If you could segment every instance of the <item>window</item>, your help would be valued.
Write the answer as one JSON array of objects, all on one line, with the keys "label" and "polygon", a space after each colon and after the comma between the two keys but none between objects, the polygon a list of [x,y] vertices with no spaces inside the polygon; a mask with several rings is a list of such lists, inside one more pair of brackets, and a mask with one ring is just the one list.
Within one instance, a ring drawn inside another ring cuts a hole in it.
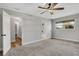
[{"label": "window", "polygon": [[66,21],[62,21],[56,22],[56,29],[74,29],[74,20],[64,20]]},{"label": "window", "polygon": [[59,29],[63,28],[63,23],[57,23],[56,26],[57,29]]}]

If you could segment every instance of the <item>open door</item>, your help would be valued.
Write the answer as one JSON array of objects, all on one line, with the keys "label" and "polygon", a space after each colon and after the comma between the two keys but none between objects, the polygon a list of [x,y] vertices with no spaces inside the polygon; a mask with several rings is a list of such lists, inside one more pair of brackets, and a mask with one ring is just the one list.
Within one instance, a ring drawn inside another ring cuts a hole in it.
[{"label": "open door", "polygon": [[10,33],[10,18],[9,14],[7,14],[4,10],[3,13],[3,35],[2,33],[3,39],[3,55],[5,55],[7,53],[11,46],[10,43],[11,41],[10,36],[11,38]]}]

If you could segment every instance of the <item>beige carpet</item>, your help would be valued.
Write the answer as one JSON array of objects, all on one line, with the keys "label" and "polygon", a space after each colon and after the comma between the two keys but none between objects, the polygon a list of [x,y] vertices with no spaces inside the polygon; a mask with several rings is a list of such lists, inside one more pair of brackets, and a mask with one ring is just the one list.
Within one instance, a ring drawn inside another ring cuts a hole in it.
[{"label": "beige carpet", "polygon": [[10,51],[5,55],[8,56],[79,56],[79,44],[70,42],[62,41],[62,40],[48,39],[49,40],[44,40],[39,42],[28,45],[23,46],[16,48],[10,49]]}]

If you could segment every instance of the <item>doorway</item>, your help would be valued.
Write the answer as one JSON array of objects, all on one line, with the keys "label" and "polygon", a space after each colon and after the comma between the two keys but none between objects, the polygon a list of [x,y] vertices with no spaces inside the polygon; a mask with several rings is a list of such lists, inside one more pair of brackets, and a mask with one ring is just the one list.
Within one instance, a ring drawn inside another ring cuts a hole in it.
[{"label": "doorway", "polygon": [[14,21],[11,21],[11,25],[12,29],[11,31],[12,37],[11,44],[11,48],[15,48],[21,46],[22,44],[22,32],[21,23],[20,19],[14,18],[11,19]]}]

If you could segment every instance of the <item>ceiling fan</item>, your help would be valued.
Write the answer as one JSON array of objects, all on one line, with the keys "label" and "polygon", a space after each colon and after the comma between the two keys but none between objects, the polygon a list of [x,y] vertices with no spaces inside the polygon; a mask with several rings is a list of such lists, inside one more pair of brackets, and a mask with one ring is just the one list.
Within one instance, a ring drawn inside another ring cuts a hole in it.
[{"label": "ceiling fan", "polygon": [[42,7],[43,6],[38,6],[38,8],[44,9],[46,10],[40,13],[41,14],[42,14],[49,11],[52,16],[54,10],[64,10],[64,7],[55,7],[59,4],[57,3],[47,3]]}]

